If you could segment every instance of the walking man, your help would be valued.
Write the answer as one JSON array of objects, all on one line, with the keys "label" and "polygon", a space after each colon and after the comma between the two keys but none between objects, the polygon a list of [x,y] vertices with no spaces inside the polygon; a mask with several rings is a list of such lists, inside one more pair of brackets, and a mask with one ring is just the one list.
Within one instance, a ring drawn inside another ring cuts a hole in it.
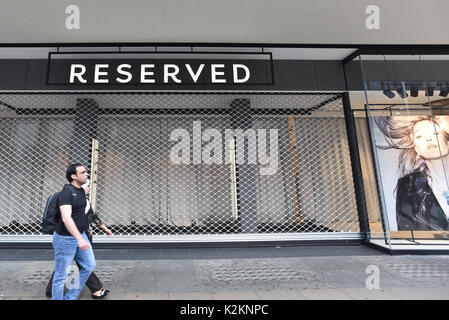
[{"label": "walking man", "polygon": [[[88,227],[88,221],[85,211],[87,203],[85,191],[81,186],[87,182],[88,176],[86,168],[81,164],[77,163],[71,165],[67,168],[66,175],[69,184],[64,187],[58,198],[58,204],[61,212],[61,216],[57,223],[53,237],[52,243],[55,255],[55,273],[53,278],[52,293],[53,300],[73,300],[77,299],[95,266],[95,260],[92,248],[85,233]],[[64,286],[74,258],[80,266],[79,275],[64,296]]]}]

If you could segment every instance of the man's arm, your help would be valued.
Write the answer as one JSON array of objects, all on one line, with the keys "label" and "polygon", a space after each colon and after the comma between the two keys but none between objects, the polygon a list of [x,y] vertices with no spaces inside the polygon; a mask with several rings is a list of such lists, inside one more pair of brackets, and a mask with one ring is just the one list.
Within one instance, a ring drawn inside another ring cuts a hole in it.
[{"label": "man's arm", "polygon": [[106,226],[96,214],[92,216],[94,216],[94,222],[96,223],[97,227],[101,229],[109,236],[113,235],[112,234],[112,231],[106,227]]},{"label": "man's arm", "polygon": [[111,236],[112,235],[112,231],[103,224],[105,223],[103,223],[97,227],[101,228],[108,236]]},{"label": "man's arm", "polygon": [[81,250],[86,250],[90,247],[89,242],[84,239],[78,229],[74,221],[71,216],[72,214],[72,206],[70,205],[63,205],[61,206],[60,207],[61,217],[64,224],[69,233],[78,241],[78,246],[79,246]]},{"label": "man's arm", "polygon": [[93,212],[92,208],[90,208],[88,212],[88,216],[90,217],[90,220],[94,222],[98,228],[102,229],[108,236],[110,236],[112,235],[112,231],[108,229],[101,219]]}]

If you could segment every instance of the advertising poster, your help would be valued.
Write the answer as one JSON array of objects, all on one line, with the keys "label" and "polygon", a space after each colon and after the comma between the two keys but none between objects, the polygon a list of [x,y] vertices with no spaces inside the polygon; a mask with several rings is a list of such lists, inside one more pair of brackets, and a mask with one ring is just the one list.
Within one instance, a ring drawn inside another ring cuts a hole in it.
[{"label": "advertising poster", "polygon": [[372,117],[372,122],[379,163],[380,174],[390,231],[442,231],[449,230],[448,218],[449,214],[449,186],[448,182],[449,162],[449,116],[389,116],[385,117]]}]

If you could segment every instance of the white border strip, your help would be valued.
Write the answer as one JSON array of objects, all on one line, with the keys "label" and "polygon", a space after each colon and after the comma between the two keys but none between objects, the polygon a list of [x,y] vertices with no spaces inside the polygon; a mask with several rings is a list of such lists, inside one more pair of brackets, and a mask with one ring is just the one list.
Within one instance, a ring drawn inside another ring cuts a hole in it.
[{"label": "white border strip", "polygon": [[[96,235],[94,243],[135,243],[133,244],[142,243],[203,243],[210,242],[214,243],[233,242],[254,242],[277,241],[298,241],[313,240],[317,241],[324,240],[358,240],[363,239],[362,234],[358,232],[326,233],[299,233],[283,234],[279,233],[267,234],[233,234],[211,235],[154,235],[116,236],[108,237],[104,235]],[[52,239],[52,235],[0,235],[0,243],[14,242],[15,243],[50,243]]]}]

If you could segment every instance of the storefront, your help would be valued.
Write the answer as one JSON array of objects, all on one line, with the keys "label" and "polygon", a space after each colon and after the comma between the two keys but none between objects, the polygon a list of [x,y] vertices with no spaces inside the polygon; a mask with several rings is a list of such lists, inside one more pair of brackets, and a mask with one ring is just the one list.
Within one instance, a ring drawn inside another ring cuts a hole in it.
[{"label": "storefront", "polygon": [[[396,123],[416,117],[424,124],[432,123],[437,130],[445,130],[444,96],[449,78],[444,70],[449,67],[442,56],[412,56],[416,61],[395,54],[366,55],[367,48],[333,47],[215,47],[193,46],[181,52],[177,46],[149,49],[142,45],[139,49],[122,46],[103,51],[93,46],[86,48],[75,47],[31,48],[27,58],[20,57],[20,48],[5,48],[1,59],[0,94],[0,240],[4,243],[49,243],[50,236],[40,234],[40,224],[47,197],[60,189],[65,182],[65,169],[70,162],[83,162],[90,171],[94,186],[92,201],[98,214],[111,226],[115,236],[108,238],[97,233],[96,242],[105,245],[121,244],[252,243],[296,241],[303,242],[380,242],[390,248],[396,239],[443,238],[448,234],[444,205],[438,210],[439,197],[423,204],[440,213],[430,214],[431,224],[411,224],[408,216],[398,224],[396,207],[411,207],[410,191],[402,191],[401,178],[412,176],[415,182],[421,176],[412,174],[425,163],[407,160],[412,146],[393,130],[402,127]],[[445,173],[444,150],[442,137],[432,154],[435,182]],[[421,206],[421,217],[430,216]],[[406,144],[403,148],[394,138]],[[397,204],[398,197],[406,202]]]},{"label": "storefront", "polygon": [[448,133],[447,117],[449,104],[448,96],[448,57],[446,48],[440,47],[427,48],[411,47],[407,48],[390,48],[383,50],[367,49],[361,50],[347,61],[347,69],[360,69],[360,78],[348,86],[361,87],[362,82],[364,92],[358,92],[359,96],[352,105],[357,125],[361,159],[363,169],[370,228],[371,242],[377,243],[394,250],[401,250],[423,247],[437,251],[447,250],[448,232],[448,191],[447,169],[448,147],[447,143]]}]

